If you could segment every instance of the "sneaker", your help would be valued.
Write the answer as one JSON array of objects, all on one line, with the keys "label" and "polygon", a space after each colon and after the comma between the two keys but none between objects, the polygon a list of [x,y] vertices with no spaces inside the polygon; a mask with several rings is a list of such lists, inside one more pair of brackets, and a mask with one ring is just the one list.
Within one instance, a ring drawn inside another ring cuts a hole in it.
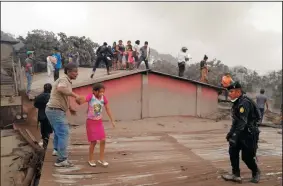
[{"label": "sneaker", "polygon": [[235,174],[228,174],[220,176],[226,181],[231,181],[239,183],[242,183],[242,180],[240,176],[236,176]]},{"label": "sneaker", "polygon": [[57,164],[57,161],[54,165],[57,167],[72,167],[75,165],[73,164],[68,160],[63,160],[65,161],[59,162]]},{"label": "sneaker", "polygon": [[109,165],[108,162],[107,162],[103,160],[98,160],[97,163],[104,167],[107,167]]},{"label": "sneaker", "polygon": [[252,173],[252,180],[251,178],[250,182],[255,183],[259,183],[260,179],[261,171],[260,170],[256,171],[258,172]]},{"label": "sneaker", "polygon": [[53,156],[57,156],[58,154],[56,150],[53,150],[52,155]]},{"label": "sneaker", "polygon": [[93,161],[88,161],[88,162],[91,167],[95,167],[96,165],[97,164]]}]

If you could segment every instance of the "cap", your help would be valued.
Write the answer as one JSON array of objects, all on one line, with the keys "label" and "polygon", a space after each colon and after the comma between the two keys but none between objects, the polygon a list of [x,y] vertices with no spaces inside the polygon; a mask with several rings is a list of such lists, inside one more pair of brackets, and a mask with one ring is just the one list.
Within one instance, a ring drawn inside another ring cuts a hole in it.
[{"label": "cap", "polygon": [[182,50],[188,50],[187,47],[182,47]]},{"label": "cap", "polygon": [[35,52],[33,51],[27,51],[26,53],[27,55],[32,54]]},{"label": "cap", "polygon": [[227,88],[228,90],[237,89],[241,89],[242,88],[241,84],[237,81],[233,83],[228,87]]}]

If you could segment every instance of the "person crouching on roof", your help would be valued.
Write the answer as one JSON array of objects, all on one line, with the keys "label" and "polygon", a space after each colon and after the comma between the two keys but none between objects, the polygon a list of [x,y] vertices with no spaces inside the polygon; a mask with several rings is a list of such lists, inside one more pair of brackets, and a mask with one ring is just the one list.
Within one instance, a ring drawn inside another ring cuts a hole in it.
[{"label": "person crouching on roof", "polygon": [[105,88],[103,84],[97,83],[98,84],[94,84],[92,93],[88,94],[86,97],[81,97],[77,99],[76,100],[77,103],[81,105],[81,104],[88,103],[87,117],[86,124],[86,130],[89,143],[90,141],[89,152],[89,160],[88,162],[91,167],[95,167],[96,165],[94,157],[94,149],[97,142],[98,141],[100,141],[100,156],[98,161],[97,162],[100,166],[106,167],[108,166],[108,162],[106,162],[104,158],[105,142],[106,137],[102,120],[102,107],[104,106],[112,124],[113,128],[115,128],[115,123],[112,116],[109,105],[108,100],[104,95],[105,91]]}]

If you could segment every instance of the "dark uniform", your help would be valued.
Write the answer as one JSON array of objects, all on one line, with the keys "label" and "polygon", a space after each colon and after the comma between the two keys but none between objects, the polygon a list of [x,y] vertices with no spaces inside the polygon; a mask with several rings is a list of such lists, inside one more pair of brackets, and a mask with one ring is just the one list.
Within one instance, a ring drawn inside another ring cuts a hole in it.
[{"label": "dark uniform", "polygon": [[[239,154],[242,150],[242,159],[250,170],[252,171],[252,178],[251,182],[258,183],[260,179],[260,171],[258,168],[256,161],[256,153],[258,146],[258,140],[259,136],[258,123],[260,120],[260,112],[258,108],[254,102],[249,98],[243,94],[233,103],[232,110],[232,117],[233,119],[232,126],[229,132],[226,137],[227,141],[229,141],[229,150],[230,160],[232,168],[232,175],[223,175],[222,178],[228,181],[232,181],[241,182],[239,163]],[[237,81],[228,87],[228,90],[241,88],[241,86]]]},{"label": "dark uniform", "polygon": [[[94,73],[99,66],[101,61],[103,61],[105,63],[108,75],[110,72],[110,65],[108,61],[107,57],[113,57],[113,54],[111,48],[107,47],[107,43],[105,43],[101,46],[100,46],[96,52],[97,56],[97,58],[93,68],[93,73]],[[93,78],[93,75],[92,73],[91,78]]]}]

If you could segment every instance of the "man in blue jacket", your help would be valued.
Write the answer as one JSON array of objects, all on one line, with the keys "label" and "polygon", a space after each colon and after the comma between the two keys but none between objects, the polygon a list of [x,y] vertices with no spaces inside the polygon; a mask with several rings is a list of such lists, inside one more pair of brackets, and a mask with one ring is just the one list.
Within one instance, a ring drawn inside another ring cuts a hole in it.
[{"label": "man in blue jacket", "polygon": [[61,69],[62,65],[62,60],[61,55],[57,47],[55,47],[54,50],[54,52],[52,56],[56,58],[57,60],[57,62],[54,68],[55,69],[54,72],[54,81],[56,81],[59,77],[59,70]]}]

